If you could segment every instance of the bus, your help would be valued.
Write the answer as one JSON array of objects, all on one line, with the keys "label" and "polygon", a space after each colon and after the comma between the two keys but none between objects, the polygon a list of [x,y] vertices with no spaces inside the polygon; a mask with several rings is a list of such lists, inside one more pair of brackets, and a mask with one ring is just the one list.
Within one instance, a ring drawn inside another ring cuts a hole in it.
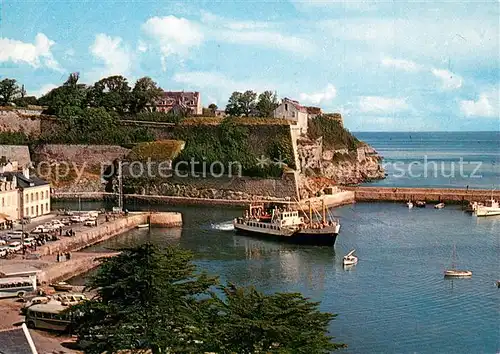
[{"label": "bus", "polygon": [[49,303],[45,304],[38,304],[27,307],[25,315],[25,322],[28,328],[35,329],[41,329],[66,332],[70,330],[72,321],[70,313],[64,311],[68,309],[68,307],[57,303]]},{"label": "bus", "polygon": [[37,289],[36,276],[30,276],[28,277],[14,277],[0,278],[0,298],[15,297],[23,298],[26,294],[34,292]]}]

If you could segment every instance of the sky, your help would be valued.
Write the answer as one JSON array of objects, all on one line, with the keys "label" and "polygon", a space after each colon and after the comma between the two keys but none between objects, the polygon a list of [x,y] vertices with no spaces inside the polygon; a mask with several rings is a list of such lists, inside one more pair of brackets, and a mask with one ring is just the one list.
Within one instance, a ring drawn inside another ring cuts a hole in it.
[{"label": "sky", "polygon": [[305,105],[321,106],[325,112],[342,112],[346,128],[355,131],[458,131],[499,130],[500,37],[500,0],[479,1],[437,1],[261,0],[180,1],[130,0],[0,0],[0,80],[6,77],[17,79],[32,94],[38,96],[63,83],[70,72],[79,72],[82,82],[90,84],[109,75],[125,75],[132,84],[140,77],[150,76],[165,90],[200,90],[204,107],[214,102],[223,109],[232,91],[276,91],[279,97],[295,98]]}]

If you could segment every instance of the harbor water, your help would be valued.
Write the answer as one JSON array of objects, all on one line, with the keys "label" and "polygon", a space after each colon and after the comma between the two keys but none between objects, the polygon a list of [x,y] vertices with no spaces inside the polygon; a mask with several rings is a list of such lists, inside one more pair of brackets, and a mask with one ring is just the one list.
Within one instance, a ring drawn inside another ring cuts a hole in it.
[{"label": "harbor water", "polygon": [[[500,217],[477,218],[460,210],[460,206],[447,206],[439,211],[430,207],[409,209],[403,204],[381,203],[360,203],[331,210],[340,219],[342,226],[335,248],[294,246],[257,240],[235,234],[230,221],[241,214],[242,209],[203,207],[166,207],[162,209],[183,212],[184,224],[183,229],[137,229],[90,248],[94,252],[131,246],[146,242],[152,242],[159,245],[177,244],[194,252],[197,264],[204,270],[220,276],[222,281],[229,281],[242,285],[253,285],[265,292],[297,291],[320,302],[322,310],[339,314],[331,324],[330,331],[337,341],[348,344],[347,353],[498,353],[500,349],[500,291],[494,283],[500,276]],[[469,279],[445,279],[442,271],[451,266],[454,245],[457,252],[456,262],[459,268],[471,270],[474,275]],[[354,248],[359,259],[358,265],[347,270],[342,267],[342,256]],[[96,209],[99,205],[86,203],[85,208]],[[82,283],[85,277],[71,280],[74,284]],[[141,208],[131,204],[129,210]],[[58,208],[74,204],[58,204]]]},{"label": "harbor water", "polygon": [[383,165],[387,174],[387,178],[367,184],[372,185],[396,187],[432,187],[463,188],[500,189],[500,131],[492,132],[391,132],[384,133],[378,132],[355,133],[356,137],[366,142],[375,148],[383,157]]}]

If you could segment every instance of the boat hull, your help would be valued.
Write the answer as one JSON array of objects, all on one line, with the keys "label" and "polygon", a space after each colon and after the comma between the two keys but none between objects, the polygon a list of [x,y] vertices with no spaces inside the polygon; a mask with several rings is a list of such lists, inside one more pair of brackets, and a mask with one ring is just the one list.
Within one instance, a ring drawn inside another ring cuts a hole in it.
[{"label": "boat hull", "polygon": [[237,233],[265,240],[284,242],[293,244],[323,246],[334,246],[338,235],[338,232],[318,232],[321,230],[304,230],[288,235],[273,234],[259,231],[260,230],[244,228],[240,225],[236,224],[234,226]]},{"label": "boat hull", "polygon": [[479,208],[474,211],[475,215],[479,217],[491,216],[500,215],[500,209],[496,208],[490,208],[492,209],[484,208]]},{"label": "boat hull", "polygon": [[444,272],[444,277],[449,278],[467,278],[472,276],[472,272],[471,271],[463,270],[448,270]]}]

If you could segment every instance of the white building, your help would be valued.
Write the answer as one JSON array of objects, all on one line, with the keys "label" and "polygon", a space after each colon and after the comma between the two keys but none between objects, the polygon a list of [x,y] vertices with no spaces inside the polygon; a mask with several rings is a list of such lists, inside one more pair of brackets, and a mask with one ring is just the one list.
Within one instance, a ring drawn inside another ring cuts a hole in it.
[{"label": "white building", "polygon": [[17,188],[17,182],[15,176],[0,176],[0,227],[5,227],[7,223],[9,223],[19,219],[20,218],[19,203],[19,192]]},{"label": "white building", "polygon": [[16,220],[27,217],[33,218],[51,213],[50,192],[50,184],[47,182],[35,176],[30,176],[29,168],[25,167],[22,172],[18,171],[6,171],[0,177],[6,182],[2,185],[5,190],[0,191],[0,194],[3,193],[1,201],[4,209],[2,213],[9,215],[10,220]]},{"label": "white building", "polygon": [[300,134],[306,134],[308,126],[308,112],[306,107],[300,105],[298,101],[292,100],[288,98],[284,98],[281,103],[274,111],[274,117],[288,120],[292,122],[292,124],[297,125],[300,129]]}]

